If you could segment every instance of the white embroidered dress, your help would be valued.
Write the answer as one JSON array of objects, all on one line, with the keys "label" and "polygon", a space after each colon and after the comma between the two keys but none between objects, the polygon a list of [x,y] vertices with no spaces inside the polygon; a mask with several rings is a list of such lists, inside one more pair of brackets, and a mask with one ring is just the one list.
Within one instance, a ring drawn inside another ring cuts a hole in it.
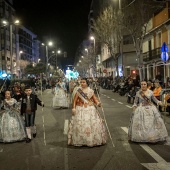
[{"label": "white embroidered dress", "polygon": [[20,110],[19,112],[20,107],[20,103],[19,103],[13,98],[9,99],[11,100],[5,100],[6,105],[4,105],[5,110],[3,111],[1,111],[0,124],[0,141],[3,142],[13,142],[20,141],[24,140],[26,136],[25,129],[24,125],[23,120],[20,115]]},{"label": "white embroidered dress", "polygon": [[[82,100],[80,101],[85,103],[84,104],[83,106],[76,106],[76,112],[74,116],[72,116],[69,127],[68,136],[68,145],[81,146],[89,146],[91,147],[104,144],[106,143],[106,139],[107,137],[104,124],[102,119],[99,114],[100,114],[96,108],[92,104],[91,106],[86,103],[79,97],[79,100]],[[94,91],[92,89],[88,88],[87,96],[90,100],[94,95]]]},{"label": "white embroidered dress", "polygon": [[62,107],[67,107],[65,108],[69,107],[69,102],[67,97],[65,84],[63,81],[62,83],[58,83],[55,88],[54,91],[54,96],[52,102],[52,106],[53,108]]}]

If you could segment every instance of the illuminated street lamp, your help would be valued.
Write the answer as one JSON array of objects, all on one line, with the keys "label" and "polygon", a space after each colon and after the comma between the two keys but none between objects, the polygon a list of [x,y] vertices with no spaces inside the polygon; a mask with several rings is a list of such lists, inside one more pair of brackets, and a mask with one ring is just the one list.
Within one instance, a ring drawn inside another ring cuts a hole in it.
[{"label": "illuminated street lamp", "polygon": [[94,51],[94,55],[95,53],[95,40],[94,36],[91,36],[90,39],[93,40],[94,44],[93,42],[94,46],[93,47],[94,49],[93,48]]}]

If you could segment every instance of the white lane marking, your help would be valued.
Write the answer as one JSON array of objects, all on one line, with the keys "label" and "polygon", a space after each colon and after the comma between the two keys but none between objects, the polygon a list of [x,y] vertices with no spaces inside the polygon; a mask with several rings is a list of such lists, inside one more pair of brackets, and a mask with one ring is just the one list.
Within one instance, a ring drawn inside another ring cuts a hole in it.
[{"label": "white lane marking", "polygon": [[127,106],[125,107],[132,108],[132,107],[128,105],[124,105]]},{"label": "white lane marking", "polygon": [[118,101],[119,104],[123,104],[123,103]]},{"label": "white lane marking", "polygon": [[66,135],[68,134],[68,132],[69,120],[65,120],[64,125],[64,130],[63,134]]},{"label": "white lane marking", "polygon": [[42,116],[43,124],[43,129],[44,133],[43,131],[44,137],[44,144],[46,147],[46,136],[45,131],[44,120],[44,116]]},{"label": "white lane marking", "polygon": [[115,99],[111,99],[114,101],[115,101]]},{"label": "white lane marking", "polygon": [[[154,166],[155,168],[161,170],[159,169],[164,170],[169,170],[170,168],[170,163],[165,161],[164,159],[153,150],[147,145],[145,144],[139,144],[151,157],[155,159],[158,163],[141,163],[142,165],[146,167],[146,168],[150,170],[153,169]],[[126,127],[121,127],[123,131],[124,130],[127,134],[128,132],[128,128]]]}]

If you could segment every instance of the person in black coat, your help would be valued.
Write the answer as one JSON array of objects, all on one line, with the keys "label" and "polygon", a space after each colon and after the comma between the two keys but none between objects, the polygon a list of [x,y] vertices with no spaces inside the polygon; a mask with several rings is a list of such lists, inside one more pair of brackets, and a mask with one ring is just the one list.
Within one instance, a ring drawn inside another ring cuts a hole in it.
[{"label": "person in black coat", "polygon": [[38,96],[32,93],[32,89],[31,86],[25,86],[25,94],[22,98],[21,105],[21,115],[24,115],[25,117],[25,121],[26,131],[27,135],[26,142],[27,143],[31,142],[32,135],[31,134],[31,126],[33,130],[33,138],[37,137],[36,136],[36,132],[35,117],[37,108],[37,104],[44,107],[44,105],[41,100],[37,97]]},{"label": "person in black coat", "polygon": [[18,103],[20,100],[21,102],[22,97],[24,96],[24,92],[22,92],[21,87],[19,85],[15,84],[12,90],[12,98],[16,99]]}]

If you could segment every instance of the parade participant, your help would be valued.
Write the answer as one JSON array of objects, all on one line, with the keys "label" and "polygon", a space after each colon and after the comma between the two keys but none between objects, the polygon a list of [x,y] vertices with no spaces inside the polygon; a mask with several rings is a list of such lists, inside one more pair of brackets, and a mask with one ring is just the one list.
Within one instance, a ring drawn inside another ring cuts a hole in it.
[{"label": "parade participant", "polygon": [[24,94],[21,90],[21,87],[19,85],[15,84],[13,88],[12,95],[13,98],[17,100],[17,102],[21,101],[21,97],[22,98]]},{"label": "parade participant", "polygon": [[137,93],[135,97],[133,108],[133,112],[130,123],[128,134],[129,140],[135,142],[146,142],[153,143],[161,141],[165,141],[168,136],[168,134],[165,125],[157,108],[153,103],[153,101],[158,105],[162,105],[162,102],[158,100],[157,99],[153,94],[153,92],[147,88],[147,82],[145,81],[141,81],[141,88]]},{"label": "parade participant", "polygon": [[23,124],[23,120],[21,116],[20,115],[20,104],[13,98],[11,98],[11,93],[10,91],[6,91],[5,94],[5,98],[3,103],[4,107],[2,107],[6,110],[1,111],[0,124],[0,141],[3,142],[7,143],[9,142],[13,142],[25,140],[26,135],[25,133],[25,129]]},{"label": "parade participant", "polygon": [[68,108],[69,103],[68,105],[67,91],[65,85],[65,83],[61,81],[61,78],[56,84],[56,86],[54,90],[54,95],[52,103],[52,107],[54,108],[58,108],[62,109],[64,108]]},{"label": "parade participant", "polygon": [[73,107],[72,111],[73,115],[69,126],[68,137],[68,145],[81,146],[87,146],[91,147],[105,144],[106,142],[106,133],[104,124],[99,112],[96,107],[99,106],[100,108],[101,104],[97,99],[94,94],[94,91],[88,87],[87,80],[83,78],[80,82],[81,86],[77,91],[73,101]]},{"label": "parade participant", "polygon": [[44,107],[44,105],[41,100],[37,97],[37,95],[32,93],[32,89],[31,86],[25,86],[25,91],[24,91],[26,95],[24,95],[23,99],[22,97],[21,106],[21,115],[24,115],[25,117],[25,123],[27,135],[26,142],[27,143],[31,142],[32,137],[31,132],[31,126],[33,130],[33,138],[37,137],[36,136],[37,131],[36,130],[35,120],[35,116],[37,108],[37,104]]}]

